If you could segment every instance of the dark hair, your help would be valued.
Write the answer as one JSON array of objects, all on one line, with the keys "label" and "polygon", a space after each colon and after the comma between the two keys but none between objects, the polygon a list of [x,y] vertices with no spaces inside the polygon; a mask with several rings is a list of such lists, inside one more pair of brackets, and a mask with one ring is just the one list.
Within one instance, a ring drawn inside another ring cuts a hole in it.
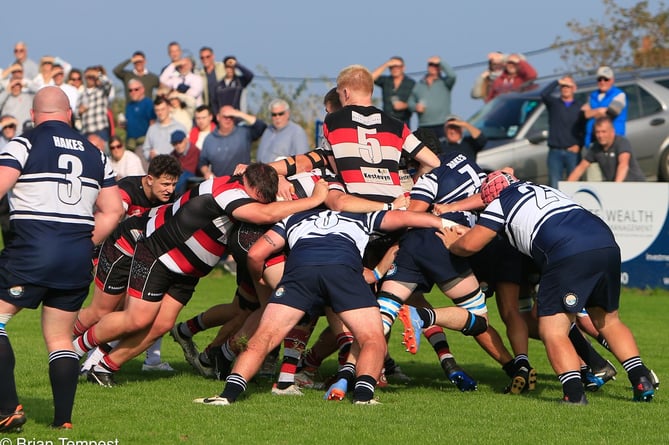
[{"label": "dark hair", "polygon": [[114,142],[118,142],[122,144],[123,146],[125,145],[123,141],[120,137],[116,136],[114,136],[110,138],[109,145],[110,145]]},{"label": "dark hair", "polygon": [[156,155],[150,162],[148,166],[148,174],[158,179],[161,175],[166,175],[170,177],[178,178],[181,174],[182,170],[179,161],[174,157],[170,155]]},{"label": "dark hair", "polygon": [[223,60],[224,64],[228,62],[230,60],[235,60],[236,62],[236,57],[234,56],[226,56]]},{"label": "dark hair", "polygon": [[198,113],[204,111],[209,111],[209,114],[212,114],[210,109],[208,106],[204,105],[200,105],[195,109],[195,113]]},{"label": "dark hair", "polygon": [[158,95],[154,100],[153,104],[155,105],[153,106],[161,105],[161,104],[165,103],[169,105],[169,101],[166,96],[162,95]]},{"label": "dark hair", "polygon": [[137,50],[132,54],[133,58],[135,56],[140,56],[145,59],[146,57],[144,52],[139,50]]},{"label": "dark hair", "polygon": [[424,128],[419,128],[413,132],[414,136],[415,136],[422,142],[432,151],[438,155],[441,151],[441,144],[438,137],[436,135],[432,130]]},{"label": "dark hair", "polygon": [[212,48],[207,46],[204,46],[200,48],[199,52],[208,51],[213,53],[213,49]]},{"label": "dark hair", "polygon": [[77,68],[71,68],[68,74],[68,80],[70,80],[72,76],[72,74],[79,74],[79,77],[83,77],[82,74],[81,70]]},{"label": "dark hair", "polygon": [[180,46],[180,44],[176,41],[172,41],[168,43],[168,47],[173,46]]},{"label": "dark hair", "polygon": [[275,202],[278,191],[278,176],[275,170],[267,164],[259,163],[253,163],[248,165],[243,176],[246,178],[249,186],[255,189],[259,196],[262,203]]},{"label": "dark hair", "polygon": [[337,92],[337,88],[333,87],[326,93],[323,100],[323,104],[327,106],[328,103],[331,104],[333,110],[331,111],[336,111],[342,108],[342,104],[341,104],[339,96]]}]

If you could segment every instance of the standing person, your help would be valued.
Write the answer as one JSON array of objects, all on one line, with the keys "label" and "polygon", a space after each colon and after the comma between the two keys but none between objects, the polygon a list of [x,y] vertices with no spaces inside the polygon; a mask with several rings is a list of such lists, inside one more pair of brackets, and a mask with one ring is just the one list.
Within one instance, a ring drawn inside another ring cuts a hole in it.
[{"label": "standing person", "polygon": [[307,153],[310,149],[306,134],[303,128],[294,122],[290,120],[290,106],[284,99],[273,99],[268,106],[271,116],[271,125],[267,126],[261,137],[258,148],[256,157],[258,162],[269,163],[281,158],[298,154]]},{"label": "standing person", "polygon": [[[477,128],[466,121],[455,115],[448,116],[444,125],[445,138],[441,140],[441,153],[444,154],[453,152],[462,153],[469,159],[475,163],[477,153],[483,149],[487,142],[486,136]],[[467,130],[469,135],[465,136],[463,129]]]},{"label": "standing person", "polygon": [[[153,124],[157,118],[154,108],[154,104],[151,98],[147,97],[145,93],[145,88],[142,82],[134,78],[128,81],[127,92],[128,96],[125,109],[126,135],[126,145],[128,149],[132,151],[143,159],[142,152],[145,139],[149,126]],[[145,170],[147,165],[144,165]]]},{"label": "standing person", "polygon": [[[230,106],[226,105],[220,108],[218,115],[218,129],[206,136],[200,155],[199,168],[202,175],[206,180],[215,177],[232,175],[237,164],[249,164],[251,155],[251,143],[261,137],[267,126],[265,122]],[[244,120],[248,125],[242,126],[236,125],[235,119]]]},{"label": "standing person", "polygon": [[217,84],[214,97],[210,99],[213,105],[213,110],[219,111],[221,107],[227,105],[242,111],[246,109],[243,99],[243,94],[245,89],[250,83],[254,77],[254,73],[238,62],[234,56],[228,56],[224,58],[225,74],[222,80]]},{"label": "standing person", "polygon": [[596,72],[598,89],[592,92],[589,97],[589,102],[583,106],[584,115],[587,120],[584,145],[588,149],[593,139],[594,123],[597,118],[608,116],[612,121],[616,135],[625,135],[628,105],[625,92],[614,85],[615,80],[613,70],[607,66],[600,66]]},{"label": "standing person", "polygon": [[536,299],[540,335],[546,347],[548,358],[562,385],[564,403],[583,405],[587,403],[580,372],[580,360],[569,338],[569,330],[577,314],[585,308],[591,316],[593,323],[606,340],[611,350],[626,371],[633,388],[633,401],[651,401],[654,394],[651,372],[642,362],[637,345],[630,330],[618,317],[620,291],[620,250],[610,229],[600,218],[583,208],[555,189],[519,180],[505,171],[494,171],[481,184],[481,197],[486,207],[475,226],[462,235],[454,230],[442,230],[438,234],[447,248],[458,256],[469,256],[479,251],[499,234],[506,236],[514,247],[533,259],[542,274]]},{"label": "standing person", "polygon": [[[88,293],[92,272],[91,257],[94,245],[101,243],[116,226],[123,212],[118,189],[106,157],[70,127],[71,111],[67,97],[58,87],[47,87],[36,93],[31,114],[36,127],[5,146],[0,157],[0,196],[8,193],[12,209],[12,228],[15,235],[0,255],[0,366],[0,430],[5,431],[20,427],[26,420],[16,389],[14,373],[15,358],[5,326],[23,308],[35,309],[42,303],[42,328],[49,357],[49,371],[55,411],[52,425],[57,428],[72,429],[71,416],[78,377],[78,357],[71,346],[71,334],[76,315]],[[45,178],[38,181],[21,181],[24,176]],[[63,261],[63,251],[68,253],[67,261]]]},{"label": "standing person", "polygon": [[53,67],[52,77],[54,85],[59,87],[64,91],[68,98],[72,111],[76,114],[79,95],[79,91],[73,86],[65,82],[65,71],[63,66],[59,64],[55,64]]},{"label": "standing person", "polygon": [[10,115],[17,119],[20,124],[22,125],[30,121],[30,111],[33,98],[33,94],[23,91],[23,82],[22,78],[14,78],[9,81],[9,84],[7,90],[0,92],[0,114],[5,115]]},{"label": "standing person", "polygon": [[[37,63],[33,60],[28,57],[28,52],[27,47],[25,43],[20,41],[15,44],[14,49],[14,53],[15,59],[14,63],[20,64],[23,69],[24,75],[26,79],[31,79],[31,80],[37,76],[39,72],[39,68]],[[3,77],[6,77],[5,73],[3,73]]]},{"label": "standing person", "polygon": [[506,57],[504,71],[493,82],[485,101],[488,102],[498,95],[518,90],[525,83],[537,79],[537,73],[533,66],[528,63],[520,54],[512,54]]},{"label": "standing person", "polygon": [[[141,51],[135,51],[129,59],[124,60],[117,65],[113,70],[114,75],[123,82],[126,98],[130,99],[129,90],[129,79],[137,79],[144,85],[145,93],[149,98],[153,98],[154,91],[158,89],[160,85],[159,77],[155,74],[150,72],[146,67],[146,59],[145,54]],[[132,61],[133,69],[129,70],[124,68]]]},{"label": "standing person", "polygon": [[167,65],[160,76],[161,85],[166,86],[173,90],[186,95],[192,98],[195,106],[201,105],[203,88],[201,76],[193,71],[193,60],[189,57],[184,57]]},{"label": "standing person", "polygon": [[616,134],[613,123],[610,118],[605,116],[596,119],[594,126],[594,131],[596,142],[592,143],[590,149],[586,151],[583,158],[568,177],[567,181],[578,181],[592,163],[598,163],[604,181],[625,182],[645,182],[645,176],[635,157],[629,140],[625,137]]},{"label": "standing person", "polygon": [[213,121],[213,115],[209,107],[205,105],[201,105],[195,109],[194,118],[194,124],[189,134],[189,141],[193,144],[200,150],[203,148],[205,138],[216,129],[216,125]]},{"label": "standing person", "polygon": [[109,146],[111,166],[116,174],[116,180],[129,176],[136,176],[146,174],[141,158],[131,151],[125,149],[122,141],[117,135],[111,138]]},{"label": "standing person", "polygon": [[165,71],[169,66],[171,64],[175,64],[182,58],[183,54],[182,48],[179,43],[175,41],[171,41],[167,47],[167,53],[170,60],[170,63],[164,66],[159,73],[161,77]]},{"label": "standing person", "polygon": [[79,98],[78,107],[78,112],[81,117],[81,132],[86,135],[91,134],[96,134],[106,142],[110,140],[110,122],[107,114],[109,103],[109,93],[112,87],[110,80],[103,73],[99,66],[93,66],[86,68],[84,75],[86,86]]},{"label": "standing person", "polygon": [[[405,67],[403,58],[398,56],[394,56],[373,71],[372,75],[375,85],[379,86],[382,90],[383,110],[391,116],[402,121],[409,126],[412,113],[409,107],[408,102],[416,82],[405,75]],[[382,75],[386,68],[390,71],[390,75]]]},{"label": "standing person", "polygon": [[504,70],[505,60],[505,55],[500,52],[492,52],[488,54],[488,68],[478,76],[472,89],[470,95],[472,99],[481,99],[485,100],[491,89],[494,80],[502,74]]},{"label": "standing person", "polygon": [[[556,189],[559,181],[568,176],[578,164],[583,137],[585,120],[581,105],[575,98],[576,84],[571,76],[565,76],[553,82],[545,88],[541,95],[542,100],[546,106],[548,112],[549,124],[548,144],[549,150],[547,161],[549,176],[549,185]],[[554,88],[559,85],[559,97],[552,95]]]},{"label": "standing person", "polygon": [[451,92],[454,86],[456,79],[456,73],[447,63],[437,56],[433,56],[428,59],[428,64],[427,73],[424,78],[415,84],[409,105],[411,109],[418,114],[418,126],[433,131],[438,138],[444,138],[444,126],[447,116],[451,114]]},{"label": "standing person", "polygon": [[187,137],[185,132],[178,130],[171,134],[170,141],[174,149],[170,155],[178,160],[181,167],[181,175],[177,183],[175,192],[178,197],[186,191],[189,178],[199,176],[198,163],[199,163],[200,151]]},{"label": "standing person", "polygon": [[216,61],[213,49],[206,46],[201,48],[199,53],[202,66],[200,73],[203,88],[202,99],[203,105],[207,106],[213,116],[218,110],[214,109],[214,105],[216,93],[216,88],[220,81],[225,77],[226,71],[224,63],[220,61]]},{"label": "standing person", "polygon": [[157,121],[150,125],[146,135],[144,143],[142,147],[144,160],[149,161],[158,154],[170,154],[173,148],[170,142],[170,137],[173,132],[179,130],[186,132],[186,129],[170,115],[170,109],[168,101],[165,97],[159,96],[154,101],[154,111]]}]

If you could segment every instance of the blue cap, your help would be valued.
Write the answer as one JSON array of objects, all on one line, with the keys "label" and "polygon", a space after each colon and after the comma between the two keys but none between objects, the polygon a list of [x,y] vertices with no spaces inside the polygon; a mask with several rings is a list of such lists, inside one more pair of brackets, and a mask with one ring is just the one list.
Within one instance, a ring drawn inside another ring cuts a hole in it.
[{"label": "blue cap", "polygon": [[173,144],[178,143],[182,141],[186,138],[186,134],[184,131],[180,130],[175,130],[171,135],[170,139],[170,143]]}]

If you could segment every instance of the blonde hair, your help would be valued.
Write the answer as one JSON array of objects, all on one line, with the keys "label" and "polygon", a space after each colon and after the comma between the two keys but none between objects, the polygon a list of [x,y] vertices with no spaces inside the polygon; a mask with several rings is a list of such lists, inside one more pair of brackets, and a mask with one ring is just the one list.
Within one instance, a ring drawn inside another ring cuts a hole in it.
[{"label": "blonde hair", "polygon": [[371,95],[373,91],[373,80],[371,72],[365,67],[357,64],[355,65],[351,65],[341,70],[337,78],[337,89],[346,88],[354,91]]}]

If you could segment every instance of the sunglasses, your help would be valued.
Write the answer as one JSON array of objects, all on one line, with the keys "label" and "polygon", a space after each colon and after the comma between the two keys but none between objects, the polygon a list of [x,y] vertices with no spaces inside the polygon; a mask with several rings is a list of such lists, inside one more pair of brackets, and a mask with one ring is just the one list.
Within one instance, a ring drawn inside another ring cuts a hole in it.
[{"label": "sunglasses", "polygon": [[6,125],[2,128],[8,128],[15,129],[17,128],[16,124],[9,124],[7,125]]},{"label": "sunglasses", "polygon": [[401,68],[404,65],[392,65],[388,67],[390,68],[389,69]]},{"label": "sunglasses", "polygon": [[136,87],[138,88],[131,88],[127,91],[132,92],[138,91],[142,88]]},{"label": "sunglasses", "polygon": [[440,64],[438,63],[428,63],[428,66],[436,67],[440,67]]},{"label": "sunglasses", "polygon": [[120,144],[112,144],[114,145],[110,145],[110,149],[118,149],[122,148],[122,145]]},{"label": "sunglasses", "polygon": [[604,77],[599,77],[598,79],[597,77],[597,82],[608,82],[612,79],[608,79]]},{"label": "sunglasses", "polygon": [[272,118],[273,117],[282,116],[287,112],[285,111],[281,111],[283,112],[271,113]]},{"label": "sunglasses", "polygon": [[69,79],[71,80],[69,81],[81,81],[81,77],[73,77]]}]

